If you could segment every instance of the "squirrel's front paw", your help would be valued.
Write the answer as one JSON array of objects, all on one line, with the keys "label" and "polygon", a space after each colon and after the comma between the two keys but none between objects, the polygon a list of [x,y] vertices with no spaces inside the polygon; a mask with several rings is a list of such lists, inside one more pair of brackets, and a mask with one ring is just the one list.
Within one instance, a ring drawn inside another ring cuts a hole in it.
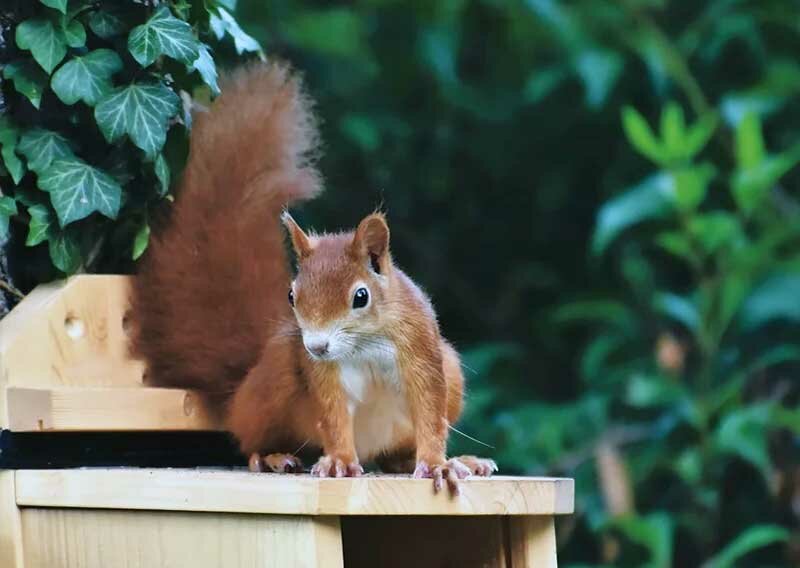
[{"label": "squirrel's front paw", "polygon": [[357,460],[345,460],[327,455],[323,455],[311,469],[311,474],[318,477],[357,477],[363,475],[363,469]]},{"label": "squirrel's front paw", "polygon": [[413,476],[415,478],[432,478],[434,482],[434,492],[439,492],[443,487],[445,480],[452,495],[457,495],[460,493],[459,480],[466,478],[472,473],[469,467],[468,467],[456,459],[451,459],[441,464],[430,465],[425,461],[418,461]]},{"label": "squirrel's front paw", "polygon": [[266,472],[271,471],[277,473],[302,473],[303,467],[301,460],[292,454],[276,453],[263,456],[257,453],[252,453],[249,459],[249,469],[253,472]]},{"label": "squirrel's front paw", "polygon": [[450,461],[457,460],[469,469],[472,475],[483,477],[489,477],[499,469],[493,459],[481,458],[471,455],[463,455],[453,459]]}]

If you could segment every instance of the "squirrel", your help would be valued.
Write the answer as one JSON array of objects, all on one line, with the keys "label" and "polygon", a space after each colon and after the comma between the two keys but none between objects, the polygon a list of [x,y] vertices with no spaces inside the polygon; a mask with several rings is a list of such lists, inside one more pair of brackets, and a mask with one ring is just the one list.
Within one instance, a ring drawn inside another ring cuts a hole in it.
[{"label": "squirrel", "polygon": [[[377,211],[365,217],[354,231],[335,234],[306,234],[288,213],[287,207],[320,194],[323,181],[315,166],[319,139],[310,99],[304,94],[299,77],[284,63],[258,63],[235,70],[225,81],[222,93],[205,111],[194,113],[189,155],[167,223],[153,235],[132,284],[132,355],[145,360],[151,385],[193,389],[220,403],[226,429],[233,434],[252,471],[300,472],[304,466],[293,453],[265,453],[309,444],[323,451],[310,473],[320,477],[361,476],[363,462],[374,461],[383,471],[433,479],[435,492],[446,485],[457,494],[459,480],[469,475],[487,476],[498,469],[493,461],[470,456],[448,459],[445,452],[449,426],[461,415],[464,383],[458,352],[441,336],[433,306],[421,289],[394,264],[389,248],[390,233],[385,216]],[[292,280],[284,239],[288,231],[298,272]]]}]

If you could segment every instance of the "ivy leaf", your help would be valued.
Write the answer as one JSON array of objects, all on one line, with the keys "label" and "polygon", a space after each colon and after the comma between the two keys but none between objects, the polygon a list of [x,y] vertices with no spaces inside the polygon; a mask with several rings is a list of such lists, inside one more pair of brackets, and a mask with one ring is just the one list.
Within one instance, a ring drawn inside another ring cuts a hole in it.
[{"label": "ivy leaf", "polygon": [[150,230],[149,224],[145,221],[141,227],[137,232],[134,239],[132,254],[132,259],[137,260],[146,250],[149,242]]},{"label": "ivy leaf", "polygon": [[66,45],[64,34],[54,26],[50,20],[40,19],[30,19],[18,24],[16,31],[16,42],[19,49],[29,50],[36,61],[49,75],[55,67],[64,57],[66,53]]},{"label": "ivy leaf", "polygon": [[72,222],[86,217],[96,211],[112,219],[116,218],[121,202],[122,189],[110,175],[89,165],[75,157],[57,159],[39,176],[38,185],[41,189],[50,193],[52,203],[62,227]]},{"label": "ivy leaf", "polygon": [[55,132],[43,129],[33,129],[22,135],[18,147],[20,153],[24,155],[28,163],[28,168],[38,174],[50,166],[53,161],[60,158],[72,157],[73,153],[70,143],[65,137]]},{"label": "ivy leaf", "polygon": [[111,11],[99,10],[91,13],[88,17],[88,24],[91,30],[99,37],[103,39],[109,39],[120,35],[126,31],[127,25],[124,20],[115,13]]},{"label": "ivy leaf", "polygon": [[8,236],[9,218],[17,213],[17,206],[15,201],[12,197],[4,196],[0,198],[0,242],[4,242]]},{"label": "ivy leaf", "polygon": [[62,102],[70,106],[80,100],[90,106],[96,105],[98,101],[112,89],[110,77],[122,68],[122,61],[116,53],[109,49],[99,49],[82,56],[77,56],[59,68],[53,76],[51,84],[53,90]]},{"label": "ivy leaf", "polygon": [[201,43],[199,49],[199,55],[192,65],[193,68],[198,71],[206,85],[208,85],[214,95],[218,95],[220,91],[217,80],[218,76],[215,63],[210,53],[209,47],[205,44]]},{"label": "ivy leaf", "polygon": [[66,15],[67,9],[68,0],[40,0],[40,3],[44,5],[55,9]]},{"label": "ivy leaf", "polygon": [[161,152],[157,156],[154,162],[154,171],[156,176],[159,181],[160,188],[159,195],[162,196],[168,192],[170,184],[170,172],[169,165]]},{"label": "ivy leaf", "polygon": [[233,38],[236,51],[240,55],[245,52],[261,52],[261,45],[253,38],[242,30],[240,26],[229,12],[222,7],[218,7],[215,13],[210,11],[209,18],[209,24],[212,31],[218,40],[221,40],[227,32]]},{"label": "ivy leaf", "polygon": [[113,142],[126,133],[135,144],[149,155],[153,155],[163,147],[168,127],[166,122],[179,111],[180,105],[179,97],[171,90],[162,84],[135,83],[116,90],[102,99],[95,109],[95,118],[102,133],[109,142]]},{"label": "ivy leaf", "polygon": [[86,42],[86,32],[82,23],[77,20],[69,20],[65,19],[61,22],[59,30],[63,37],[65,43],[70,47],[76,48],[83,47]]},{"label": "ivy leaf", "polygon": [[47,74],[30,60],[18,60],[7,64],[4,68],[3,72],[3,76],[14,83],[15,90],[26,97],[36,109],[39,109],[43,92],[46,87],[48,79]]},{"label": "ivy leaf", "polygon": [[30,218],[28,235],[25,244],[30,247],[35,246],[48,239],[53,221],[52,216],[48,207],[40,204],[36,204],[27,208]]},{"label": "ivy leaf", "polygon": [[133,29],[128,38],[128,50],[142,67],[146,67],[153,63],[161,54],[190,65],[198,58],[199,43],[193,34],[189,24],[173,16],[167,6],[162,5],[147,22]]},{"label": "ivy leaf", "polygon": [[7,170],[15,184],[18,184],[25,172],[25,166],[15,152],[18,146],[18,129],[3,117],[0,117],[0,147],[1,145],[0,154]]},{"label": "ivy leaf", "polygon": [[51,260],[58,269],[67,274],[71,274],[78,270],[82,262],[80,248],[76,240],[70,233],[63,231],[58,231],[50,238],[49,247],[49,251]]}]

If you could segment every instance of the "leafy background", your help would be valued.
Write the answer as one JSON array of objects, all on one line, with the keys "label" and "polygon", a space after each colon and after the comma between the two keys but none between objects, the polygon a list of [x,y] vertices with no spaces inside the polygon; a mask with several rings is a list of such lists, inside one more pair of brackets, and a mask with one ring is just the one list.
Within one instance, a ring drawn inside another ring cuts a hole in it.
[{"label": "leafy background", "polygon": [[[322,117],[327,194],[299,213],[318,230],[349,226],[380,203],[388,210],[396,259],[433,295],[445,330],[463,351],[470,385],[467,412],[458,429],[494,447],[487,448],[454,433],[452,451],[492,454],[505,472],[573,476],[577,482],[576,514],[559,523],[560,560],[568,566],[786,566],[800,563],[800,400],[800,204],[798,197],[800,146],[800,19],[791,0],[714,0],[690,3],[661,0],[536,0],[346,1],[68,2],[7,2],[1,9],[4,113],[0,137],[5,174],[0,179],[0,232],[7,237],[5,279],[25,294],[34,284],[76,270],[125,272],[146,246],[148,219],[155,207],[169,207],[169,186],[184,158],[189,104],[213,97],[216,68],[261,55],[286,57],[304,72]],[[143,129],[135,116],[146,109],[157,119]]]}]

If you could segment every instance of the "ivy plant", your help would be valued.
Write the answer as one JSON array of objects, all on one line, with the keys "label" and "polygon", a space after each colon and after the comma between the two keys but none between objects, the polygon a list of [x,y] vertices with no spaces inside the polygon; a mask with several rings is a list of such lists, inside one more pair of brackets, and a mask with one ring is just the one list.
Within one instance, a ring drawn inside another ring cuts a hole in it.
[{"label": "ivy plant", "polygon": [[0,118],[0,245],[13,237],[24,243],[26,260],[34,269],[33,283],[81,271],[122,271],[146,249],[150,231],[149,222],[154,210],[169,196],[170,180],[185,160],[191,107],[196,98],[205,103],[218,93],[217,53],[228,53],[232,57],[263,56],[259,43],[243,31],[231,14],[236,0],[166,1],[13,0],[0,10],[3,25],[0,52],[3,112]]}]

